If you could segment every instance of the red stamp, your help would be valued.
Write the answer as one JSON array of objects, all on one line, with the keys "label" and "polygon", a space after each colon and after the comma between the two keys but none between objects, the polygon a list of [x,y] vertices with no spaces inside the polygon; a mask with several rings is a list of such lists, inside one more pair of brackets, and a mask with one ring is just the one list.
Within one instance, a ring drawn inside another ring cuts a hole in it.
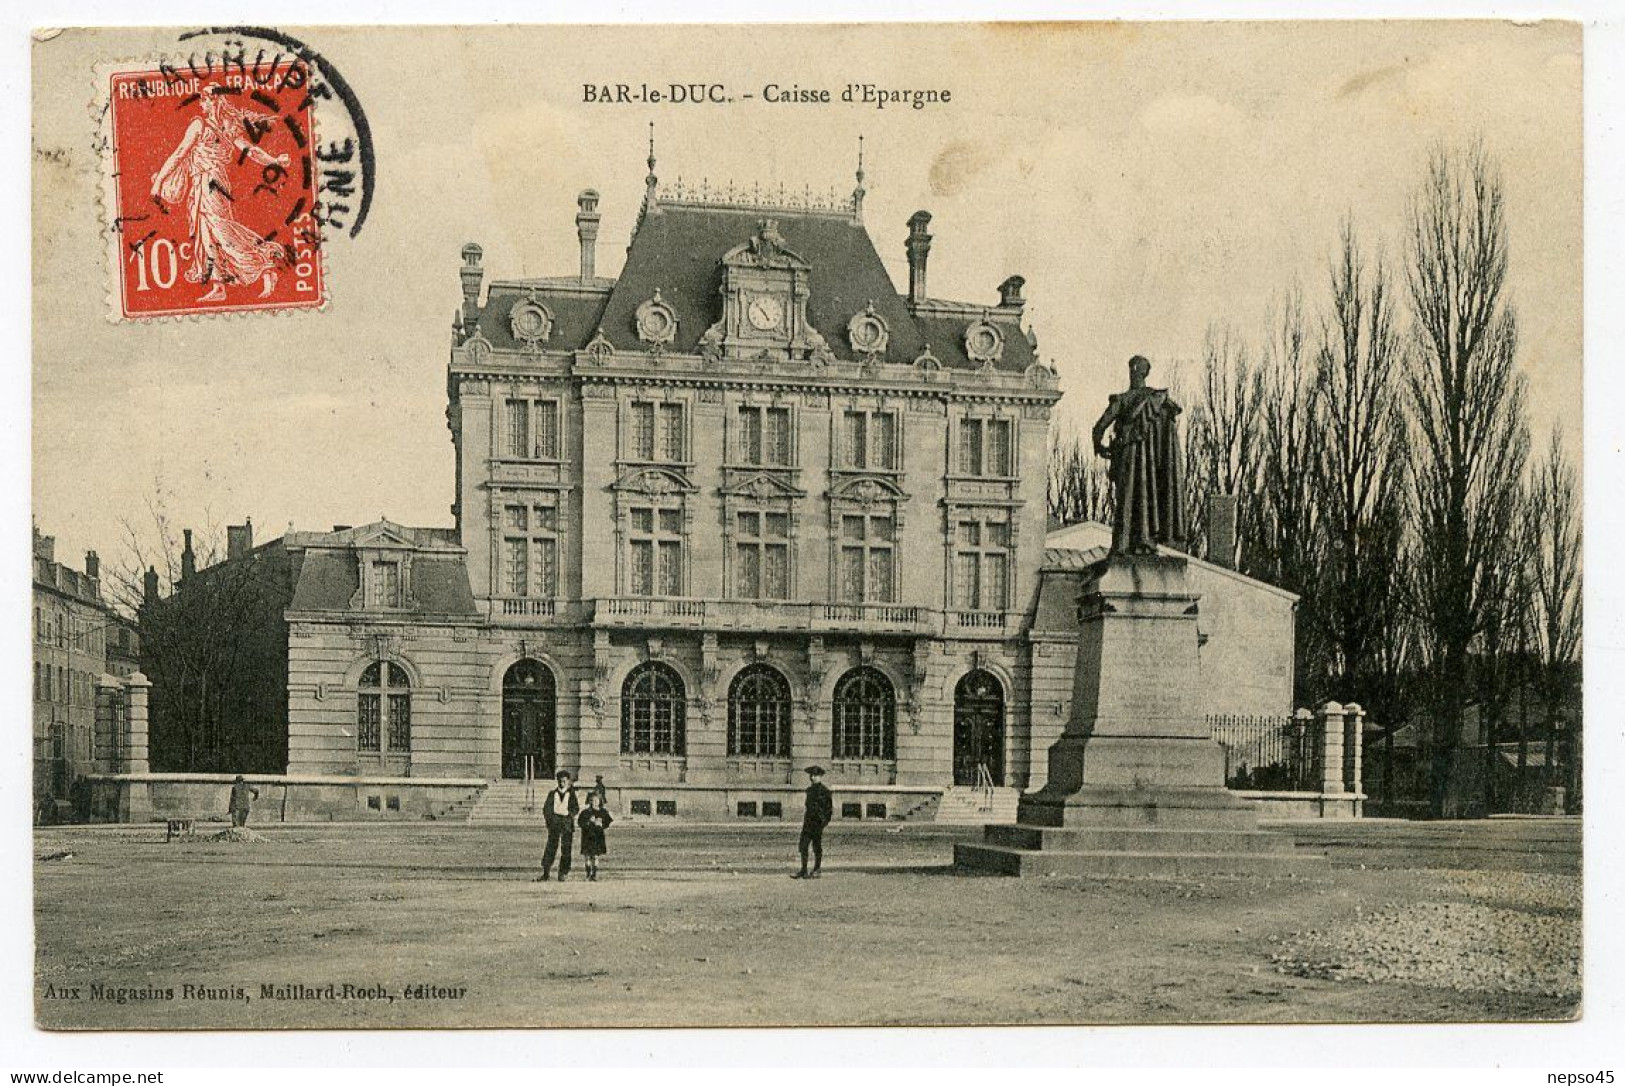
[{"label": "red stamp", "polygon": [[108,114],[111,126],[113,244],[120,316],[131,318],[320,307],[325,297],[312,147],[314,140],[308,73],[293,65],[259,76],[243,72],[191,74],[183,70],[123,72],[111,75]]}]

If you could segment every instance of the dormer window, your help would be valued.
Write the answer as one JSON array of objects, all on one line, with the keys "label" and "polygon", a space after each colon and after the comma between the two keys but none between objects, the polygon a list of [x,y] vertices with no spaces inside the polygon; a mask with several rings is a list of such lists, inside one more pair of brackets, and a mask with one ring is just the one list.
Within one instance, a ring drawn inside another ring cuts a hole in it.
[{"label": "dormer window", "polygon": [[397,609],[402,607],[402,576],[401,563],[397,560],[375,560],[370,563],[369,590],[371,609]]}]

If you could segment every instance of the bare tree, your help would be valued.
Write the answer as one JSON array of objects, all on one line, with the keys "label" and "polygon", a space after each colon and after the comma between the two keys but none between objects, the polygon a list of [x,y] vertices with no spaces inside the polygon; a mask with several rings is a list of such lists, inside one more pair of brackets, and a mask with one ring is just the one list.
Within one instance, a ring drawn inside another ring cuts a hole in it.
[{"label": "bare tree", "polygon": [[[1556,721],[1579,684],[1582,625],[1582,532],[1577,474],[1567,455],[1562,428],[1554,425],[1544,456],[1537,466],[1531,485],[1528,558],[1528,590],[1520,596],[1524,601],[1524,636],[1535,657],[1535,687],[1542,702],[1548,734],[1548,773],[1552,764],[1551,738]],[[1570,746],[1568,761],[1570,795],[1574,797],[1581,777],[1578,767],[1582,719],[1567,720]]]},{"label": "bare tree", "polygon": [[1109,480],[1104,460],[1096,456],[1092,448],[1074,429],[1052,439],[1049,452],[1046,496],[1048,523],[1052,529],[1085,520],[1091,520],[1110,523]]},{"label": "bare tree", "polygon": [[1503,191],[1499,173],[1480,144],[1461,152],[1436,151],[1412,208],[1409,281],[1414,323],[1414,364],[1410,367],[1409,396],[1417,449],[1411,487],[1416,529],[1414,596],[1429,675],[1433,722],[1432,807],[1443,814],[1451,764],[1460,743],[1464,709],[1469,695],[1469,654],[1491,620],[1499,566],[1520,559],[1513,551],[1518,492],[1528,450],[1523,377],[1516,369],[1517,326],[1514,313],[1502,297],[1508,257]]},{"label": "bare tree", "polygon": [[1391,279],[1381,256],[1369,259],[1362,250],[1352,221],[1345,220],[1330,275],[1331,309],[1323,323],[1315,370],[1317,443],[1315,490],[1327,537],[1326,559],[1315,611],[1322,627],[1341,700],[1357,700],[1384,729],[1398,728],[1406,714],[1401,692],[1401,669],[1408,666],[1409,637],[1403,587],[1405,525],[1408,519],[1409,450],[1400,403],[1400,362],[1403,346],[1396,322],[1396,300]]},{"label": "bare tree", "polygon": [[187,572],[181,535],[167,509],[167,497],[160,483],[147,503],[150,525],[124,521],[125,551],[111,582],[119,608],[139,616],[142,669],[151,682],[151,750],[154,769],[172,771],[280,771],[285,766],[286,632],[281,615],[288,602],[286,571],[269,568],[283,560],[284,551],[226,562],[218,527],[211,525],[191,535],[193,571]]},{"label": "bare tree", "polygon": [[1324,547],[1320,501],[1315,488],[1319,435],[1314,360],[1306,346],[1307,336],[1301,291],[1294,287],[1281,297],[1270,319],[1271,335],[1266,339],[1258,375],[1261,391],[1256,439],[1257,499],[1245,524],[1246,544],[1243,548],[1243,572],[1299,593],[1300,607],[1296,630],[1294,693],[1298,705],[1321,695],[1328,669],[1319,614]]},{"label": "bare tree", "polygon": [[[1258,411],[1263,392],[1261,377],[1245,344],[1228,325],[1210,324],[1205,337],[1202,361],[1202,385],[1187,431],[1189,508],[1200,519],[1209,494],[1225,494],[1238,496],[1237,541],[1247,536],[1249,516],[1248,499],[1255,496],[1258,470]],[[1208,554],[1208,558],[1236,566],[1238,555],[1220,556]]]}]

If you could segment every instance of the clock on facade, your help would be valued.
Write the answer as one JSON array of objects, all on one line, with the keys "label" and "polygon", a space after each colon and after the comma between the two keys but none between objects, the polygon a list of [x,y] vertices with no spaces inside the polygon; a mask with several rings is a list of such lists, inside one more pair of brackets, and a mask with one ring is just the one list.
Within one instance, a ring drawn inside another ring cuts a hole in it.
[{"label": "clock on facade", "polygon": [[767,295],[757,295],[751,299],[747,307],[747,318],[752,327],[759,331],[769,331],[779,328],[783,320],[783,304],[780,299]]}]

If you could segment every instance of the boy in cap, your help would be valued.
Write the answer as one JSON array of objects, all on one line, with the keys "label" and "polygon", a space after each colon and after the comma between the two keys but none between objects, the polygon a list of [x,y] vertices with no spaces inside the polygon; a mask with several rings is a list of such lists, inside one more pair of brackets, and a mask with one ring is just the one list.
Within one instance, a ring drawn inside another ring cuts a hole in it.
[{"label": "boy in cap", "polygon": [[[792,877],[802,879],[819,877],[822,859],[822,833],[833,817],[833,803],[832,792],[821,782],[825,772],[821,766],[813,765],[806,768],[810,783],[806,791],[804,820],[799,845],[801,864],[800,872]],[[808,869],[809,847],[813,857],[813,865],[810,873]]]},{"label": "boy in cap", "polygon": [[243,775],[239,774],[234,779],[230,792],[228,804],[233,826],[237,828],[245,827],[249,817],[251,806],[251,800],[259,797],[258,790],[247,784]]},{"label": "boy in cap", "polygon": [[544,815],[547,831],[547,839],[543,860],[543,871],[538,881],[548,881],[551,877],[551,870],[556,856],[559,863],[559,881],[566,880],[571,867],[573,834],[580,807],[579,799],[572,786],[572,778],[569,772],[561,770],[556,774],[556,788],[549,792],[544,803]]}]

